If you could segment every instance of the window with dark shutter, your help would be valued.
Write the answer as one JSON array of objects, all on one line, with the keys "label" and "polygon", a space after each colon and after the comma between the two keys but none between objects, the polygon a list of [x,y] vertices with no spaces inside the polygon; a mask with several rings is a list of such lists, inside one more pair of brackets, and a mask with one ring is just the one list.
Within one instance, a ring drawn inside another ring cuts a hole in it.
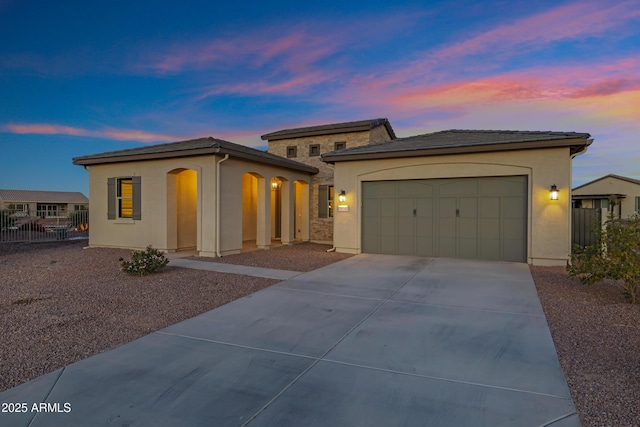
[{"label": "window with dark shutter", "polygon": [[346,149],[346,142],[342,141],[343,142],[335,142],[334,145],[334,149],[335,151],[342,150]]},{"label": "window with dark shutter", "polygon": [[328,218],[333,217],[333,207],[334,187],[330,185],[319,185],[318,190],[318,218]]},{"label": "window with dark shutter", "polygon": [[108,189],[107,195],[108,199],[107,208],[108,209],[107,216],[109,220],[116,220],[116,178],[108,178],[108,183],[107,181]]},{"label": "window with dark shutter", "polygon": [[141,177],[137,176],[128,178],[108,178],[107,183],[108,187],[107,196],[107,216],[109,220],[114,220],[120,218],[137,220],[141,220]]},{"label": "window with dark shutter", "polygon": [[313,144],[309,146],[309,156],[311,157],[320,155],[320,145],[318,144]]},{"label": "window with dark shutter", "polygon": [[293,158],[297,157],[297,146],[288,146],[286,149],[286,154],[288,158]]}]

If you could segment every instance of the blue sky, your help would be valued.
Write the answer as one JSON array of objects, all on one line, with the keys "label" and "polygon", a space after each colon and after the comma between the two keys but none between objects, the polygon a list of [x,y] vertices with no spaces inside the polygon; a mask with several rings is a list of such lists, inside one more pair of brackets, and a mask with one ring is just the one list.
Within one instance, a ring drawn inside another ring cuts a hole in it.
[{"label": "blue sky", "polygon": [[588,153],[574,159],[574,186],[610,173],[640,178],[640,1],[472,1],[226,2],[36,1],[0,0],[0,188],[88,192],[88,174],[70,159],[83,155],[205,136],[212,136],[255,147],[265,147],[259,135],[286,128],[387,116],[399,137],[447,129],[503,129],[589,132],[595,140]]}]

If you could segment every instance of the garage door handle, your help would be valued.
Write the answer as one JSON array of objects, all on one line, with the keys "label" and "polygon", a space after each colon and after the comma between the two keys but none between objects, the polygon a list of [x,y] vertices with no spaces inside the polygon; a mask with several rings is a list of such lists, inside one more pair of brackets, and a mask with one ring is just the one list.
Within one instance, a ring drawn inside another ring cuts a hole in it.
[{"label": "garage door handle", "polygon": [[417,210],[415,209],[413,209],[413,216],[416,217],[417,215]]},{"label": "garage door handle", "polygon": [[459,218],[459,209],[456,209],[456,218]]}]

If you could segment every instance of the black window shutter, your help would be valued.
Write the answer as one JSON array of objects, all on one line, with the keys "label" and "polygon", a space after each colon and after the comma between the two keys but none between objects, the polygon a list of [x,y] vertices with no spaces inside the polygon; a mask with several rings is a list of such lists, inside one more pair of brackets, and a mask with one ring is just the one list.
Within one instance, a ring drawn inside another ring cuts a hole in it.
[{"label": "black window shutter", "polygon": [[107,198],[108,198],[107,208],[108,210],[107,214],[108,220],[112,220],[116,219],[116,178],[108,178],[107,182],[108,188]]},{"label": "black window shutter", "polygon": [[319,185],[318,190],[318,218],[328,218],[328,185]]},{"label": "black window shutter", "polygon": [[132,199],[133,205],[132,220],[141,220],[141,176],[133,176],[132,179]]}]

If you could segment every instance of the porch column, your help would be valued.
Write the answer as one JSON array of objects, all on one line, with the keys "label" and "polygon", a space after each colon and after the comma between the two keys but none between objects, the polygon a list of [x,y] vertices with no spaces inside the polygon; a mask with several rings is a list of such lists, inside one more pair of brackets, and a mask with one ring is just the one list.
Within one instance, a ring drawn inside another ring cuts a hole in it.
[{"label": "porch column", "polygon": [[260,177],[258,180],[257,207],[257,230],[256,243],[258,248],[265,249],[270,248],[271,242],[271,191],[270,180]]},{"label": "porch column", "polygon": [[281,188],[281,242],[285,245],[291,244],[294,240],[295,236],[294,224],[295,222],[294,217],[295,213],[294,204],[294,182],[289,180],[283,180]]}]

